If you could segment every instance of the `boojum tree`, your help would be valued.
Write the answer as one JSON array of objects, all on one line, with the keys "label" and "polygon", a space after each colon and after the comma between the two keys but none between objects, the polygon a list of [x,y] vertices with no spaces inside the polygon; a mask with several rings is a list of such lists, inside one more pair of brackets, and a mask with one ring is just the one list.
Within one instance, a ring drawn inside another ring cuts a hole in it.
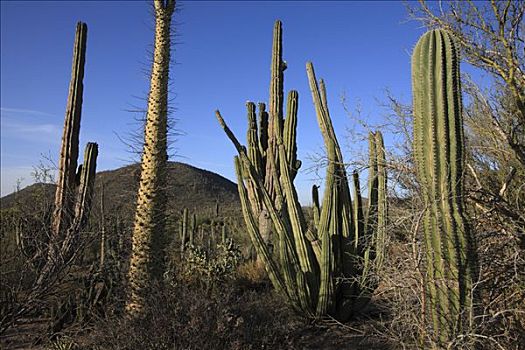
[{"label": "boojum tree", "polygon": [[161,243],[165,224],[165,196],[167,155],[168,103],[168,90],[171,42],[171,22],[173,13],[175,9],[175,0],[154,0],[155,24],[155,35],[154,48],[144,134],[144,144],[141,162],[141,171],[134,224],[129,272],[129,290],[126,308],[128,315],[132,317],[141,315],[145,306],[145,300],[148,289],[152,280],[161,281],[163,273],[163,248]]}]

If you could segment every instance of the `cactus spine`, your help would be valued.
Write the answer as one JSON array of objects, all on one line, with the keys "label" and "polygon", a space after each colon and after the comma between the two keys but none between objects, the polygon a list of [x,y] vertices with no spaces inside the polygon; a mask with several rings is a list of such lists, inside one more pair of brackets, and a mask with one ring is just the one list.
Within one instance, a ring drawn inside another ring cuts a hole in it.
[{"label": "cactus spine", "polygon": [[432,321],[435,337],[443,341],[449,340],[465,327],[468,320],[472,320],[473,283],[477,269],[477,259],[472,234],[465,219],[463,195],[463,183],[462,174],[464,165],[462,113],[459,62],[457,46],[452,36],[444,30],[434,30],[426,33],[419,40],[412,55],[412,72],[414,123],[414,155],[426,210],[424,218],[424,235],[426,247],[427,276],[426,287],[427,303]]},{"label": "cactus spine", "polygon": [[151,279],[161,281],[163,273],[163,257],[161,243],[164,232],[165,216],[164,210],[165,204],[164,192],[165,182],[165,171],[167,160],[167,125],[168,103],[168,82],[169,78],[171,18],[175,8],[175,0],[154,0],[155,22],[155,39],[145,128],[144,133],[144,145],[141,163],[141,172],[135,217],[129,273],[129,293],[126,308],[128,315],[133,317],[141,315],[145,305],[145,300]]},{"label": "cactus spine", "polygon": [[[329,161],[322,207],[319,203],[319,194],[315,185],[312,191],[314,206],[314,223],[307,225],[293,182],[301,163],[297,159],[296,135],[298,96],[297,91],[291,91],[288,96],[286,119],[282,119],[283,73],[285,65],[282,59],[282,39],[281,22],[277,21],[274,28],[274,38],[272,60],[269,122],[263,104],[259,104],[259,127],[258,131],[254,104],[248,101],[248,148],[242,146],[226,124],[219,111],[215,111],[218,121],[236,148],[239,155],[234,158],[242,209],[249,235],[260,259],[277,291],[286,296],[295,308],[313,318],[328,314],[345,321],[366,302],[373,286],[363,274],[363,264],[371,265],[372,255],[358,255],[358,245],[370,231],[376,236],[385,229],[377,230],[378,220],[371,222],[366,228],[364,219],[359,219],[360,225],[355,224],[354,213],[364,213],[358,187],[353,210],[349,187],[341,153],[330,118],[327,105],[326,91],[323,81],[318,84],[311,62],[307,66],[307,71],[318,120],[325,143]],[[264,230],[268,227],[261,224],[261,215],[267,215],[276,234],[277,253],[272,255],[265,241]],[[381,171],[385,186],[375,185],[378,193],[386,190],[386,177],[382,166]],[[374,154],[376,162],[384,165],[384,153]],[[382,138],[374,138],[375,149],[383,149]],[[386,203],[372,204],[386,212]],[[371,239],[364,243],[362,251],[368,251]],[[386,199],[386,194],[381,193],[375,199]]]},{"label": "cactus spine", "polygon": [[98,144],[90,142],[86,145],[83,164],[79,166],[77,172],[77,166],[79,151],[79,140],[82,104],[84,68],[85,63],[87,39],[87,24],[78,21],[76,28],[72,67],[72,73],[70,82],[59,163],[59,169],[57,187],[55,197],[55,210],[53,214],[52,233],[52,243],[49,248],[47,261],[42,270],[37,283],[39,285],[47,283],[47,279],[55,273],[57,269],[74,257],[77,246],[79,232],[85,225],[89,216],[96,172],[96,161],[98,153]]}]

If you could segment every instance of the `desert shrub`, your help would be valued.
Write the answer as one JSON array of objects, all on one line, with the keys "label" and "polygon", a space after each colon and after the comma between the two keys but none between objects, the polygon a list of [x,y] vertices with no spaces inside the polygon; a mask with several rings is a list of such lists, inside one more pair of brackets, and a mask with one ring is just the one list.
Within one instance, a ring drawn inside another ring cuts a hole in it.
[{"label": "desert shrub", "polygon": [[225,285],[220,289],[214,289],[212,293],[205,293],[199,286],[185,283],[175,283],[164,288],[152,288],[145,317],[136,321],[124,320],[117,318],[109,318],[98,323],[89,343],[83,345],[81,349],[272,349],[293,348],[292,344],[304,322],[296,316],[270,290],[263,294],[252,291],[243,291],[232,283]]},{"label": "desert shrub", "polygon": [[235,277],[236,270],[242,258],[242,254],[239,246],[231,239],[228,239],[223,243],[219,243],[214,246],[195,245],[187,244],[179,265],[174,265],[178,261],[171,261],[171,267],[167,274],[167,278],[172,280],[179,278],[188,283],[195,283],[204,287],[208,290],[218,285]]},{"label": "desert shrub", "polygon": [[263,284],[268,281],[267,274],[263,266],[259,264],[254,260],[247,260],[239,265],[237,271],[237,278],[238,282],[254,285]]}]

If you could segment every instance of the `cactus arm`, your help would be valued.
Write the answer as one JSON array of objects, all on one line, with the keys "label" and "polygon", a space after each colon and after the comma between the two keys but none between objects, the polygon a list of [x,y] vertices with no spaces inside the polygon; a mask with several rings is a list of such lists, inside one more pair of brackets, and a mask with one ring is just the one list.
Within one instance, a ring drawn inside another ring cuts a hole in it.
[{"label": "cactus arm", "polygon": [[[316,315],[324,315],[331,309],[334,290],[333,281],[332,277],[335,263],[333,254],[332,237],[333,233],[334,217],[337,211],[337,199],[338,192],[333,175],[327,178],[319,227],[319,235],[321,239],[321,258],[319,263],[320,267],[320,278],[319,293],[316,311]],[[328,166],[334,168],[334,166]]]},{"label": "cactus arm", "polygon": [[287,108],[287,116],[284,122],[283,136],[284,144],[286,151],[286,161],[290,169],[290,177],[293,182],[301,163],[297,158],[296,133],[297,123],[298,101],[299,97],[297,91],[293,90],[288,93]]},{"label": "cactus arm", "polygon": [[248,198],[246,190],[243,184],[243,167],[238,156],[235,156],[235,168],[237,179],[240,201],[248,232],[259,257],[261,257],[269,277],[274,287],[280,293],[288,296],[284,282],[281,277],[275,264],[272,259],[267,247],[262,237],[259,232],[258,226],[248,203]]},{"label": "cactus arm", "polygon": [[94,183],[96,172],[96,161],[98,153],[98,145],[95,143],[88,143],[85,149],[84,162],[81,168],[79,189],[78,190],[75,205],[74,216],[73,221],[67,229],[64,241],[62,243],[61,252],[63,260],[66,262],[73,258],[76,252],[75,248],[80,237],[78,232],[86,225],[89,215],[93,195]]},{"label": "cactus arm", "polygon": [[255,104],[252,102],[246,102],[247,113],[248,123],[247,140],[248,148],[248,156],[251,162],[260,176],[264,171],[262,165],[262,161],[259,147],[258,132],[256,116],[255,108]]},{"label": "cactus arm", "polygon": [[364,252],[366,247],[369,246],[369,242],[366,241],[370,239],[370,235],[365,231],[363,207],[360,185],[359,175],[355,170],[352,175],[353,181],[353,192],[354,196],[353,215],[355,244],[356,250],[359,256]]},{"label": "cactus arm", "polygon": [[379,186],[378,177],[377,150],[376,146],[375,135],[372,131],[369,134],[369,152],[368,185],[368,206],[367,215],[365,221],[365,226],[368,233],[371,236],[374,231],[377,227],[378,211],[378,184]]},{"label": "cactus arm", "polygon": [[292,263],[292,258],[293,252],[290,251],[287,246],[287,240],[283,238],[283,232],[278,231],[279,238],[278,243],[279,260],[287,291],[289,297],[292,304],[302,308],[307,305],[304,301],[302,293],[298,289],[296,284],[297,276],[300,272],[300,265]]},{"label": "cactus arm", "polygon": [[[305,234],[306,226],[304,216],[298,199],[297,194],[292,182],[290,170],[286,161],[285,148],[281,142],[279,150],[281,181],[286,197],[287,208],[294,239],[294,244],[298,257],[301,270],[306,276],[307,285],[311,287],[315,286],[318,282],[315,276],[317,276],[317,267],[314,263],[316,260],[310,244],[309,245]],[[306,304],[308,306],[311,299],[310,295],[305,295],[304,300],[308,301]],[[305,309],[311,308],[309,306]]]},{"label": "cactus arm", "polygon": [[[265,174],[264,173],[265,169],[259,146],[257,123],[255,111],[255,104],[252,102],[247,102],[246,105],[247,109],[248,125],[247,137],[248,147],[247,146],[248,157],[253,165],[259,177],[264,178]],[[249,201],[252,207],[254,213],[260,213],[262,209],[260,197],[252,181],[248,181],[246,184]]]},{"label": "cactus arm", "polygon": [[320,209],[319,200],[318,186],[314,185],[312,187],[312,204],[313,218],[314,226],[317,227],[319,222]]},{"label": "cactus arm", "polygon": [[386,253],[386,233],[388,205],[387,202],[387,181],[385,153],[384,143],[381,131],[377,131],[375,135],[375,140],[377,159],[378,194],[377,217],[377,227],[374,241],[376,250],[374,260],[375,270],[380,270],[383,265]]},{"label": "cactus arm", "polygon": [[237,151],[239,155],[245,153],[245,147],[241,145],[231,130],[226,123],[219,110],[216,110],[215,113],[217,119],[220,125],[223,129],[227,136],[233,144]]},{"label": "cactus arm", "polygon": [[[325,147],[328,153],[333,149],[335,153],[335,146],[333,143],[333,138],[330,137],[328,123],[327,121],[328,117],[324,108],[319,90],[317,81],[312,63],[308,62],[306,67],[309,84],[313,99],[317,117],[318,123],[325,143]],[[329,162],[334,162],[337,160],[335,154],[329,159],[328,158]]]},{"label": "cactus arm", "polygon": [[282,59],[282,21],[276,21],[274,26],[271,68],[270,94],[269,107],[269,129],[273,136],[269,141],[270,143],[274,143],[273,147],[276,149],[276,144],[277,128],[282,128],[283,116],[283,81],[284,63]]},{"label": "cactus arm", "polygon": [[84,226],[87,222],[93,196],[94,183],[96,174],[96,164],[98,153],[98,144],[90,142],[85,147],[84,161],[80,177],[80,182],[76,201],[75,214],[75,225],[77,229]]},{"label": "cactus arm", "polygon": [[268,141],[266,164],[266,171],[265,186],[270,194],[272,199],[275,199],[278,209],[280,209],[280,203],[282,200],[282,194],[278,192],[278,188],[277,184],[279,180],[278,167],[279,167],[278,158],[277,142],[276,138],[281,132],[283,120],[283,72],[284,68],[282,58],[282,25],[281,21],[276,21],[274,26],[273,35],[273,40],[271,66],[270,93],[269,108]]},{"label": "cactus arm", "polygon": [[261,156],[262,164],[265,169],[266,166],[267,153],[268,143],[268,114],[265,110],[266,106],[263,102],[258,104],[259,112],[259,147]]},{"label": "cactus arm", "polygon": [[354,268],[356,270],[355,275],[359,277],[354,286],[353,291],[355,302],[360,302],[369,297],[369,292],[374,289],[370,282],[372,263],[375,252],[375,245],[373,241],[373,237],[375,233],[370,227],[367,231],[365,222],[364,209],[360,187],[360,179],[357,171],[353,171],[353,178],[354,210],[354,223],[356,240],[357,244],[356,249],[359,260]]},{"label": "cactus arm", "polygon": [[76,186],[75,182],[77,166],[77,161],[79,153],[79,137],[81,117],[83,89],[83,83],[87,38],[87,27],[86,23],[78,22],[76,29],[71,78],[69,89],[64,127],[60,154],[58,179],[55,197],[55,210],[53,220],[53,234],[58,237],[66,230],[72,220],[74,200],[74,193]]},{"label": "cactus arm", "polygon": [[322,107],[326,112],[329,116],[329,111],[328,107],[327,98],[326,86],[324,80],[322,79],[320,79],[319,83],[320,99],[322,106]]},{"label": "cactus arm", "polygon": [[[337,182],[340,194],[339,196],[340,202],[339,206],[337,210],[341,210],[341,228],[338,233],[338,239],[334,239],[335,265],[341,268],[343,276],[352,276],[354,269],[352,256],[356,253],[353,244],[353,239],[354,224],[352,220],[352,205],[346,172],[342,156],[328,111],[323,105],[327,103],[326,98],[326,87],[322,84],[323,88],[321,90],[318,86],[313,64],[309,61],[306,66],[308,79],[316,112],[318,122],[325,144],[329,163],[334,163],[333,169],[327,168],[327,178],[334,175],[338,178]],[[345,282],[343,289],[347,286]],[[326,186],[325,191],[330,187]],[[329,169],[333,173],[328,173]]]},{"label": "cactus arm", "polygon": [[221,228],[221,243],[224,245],[226,243],[227,237],[226,224],[224,223]]}]

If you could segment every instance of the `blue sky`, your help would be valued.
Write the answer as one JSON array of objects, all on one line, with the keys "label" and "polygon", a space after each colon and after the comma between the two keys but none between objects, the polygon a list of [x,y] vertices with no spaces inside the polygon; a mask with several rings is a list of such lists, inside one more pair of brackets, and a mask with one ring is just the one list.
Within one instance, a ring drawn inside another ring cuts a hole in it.
[{"label": "blue sky", "polygon": [[[410,102],[410,52],[424,30],[417,22],[408,22],[404,3],[393,1],[309,1],[232,1],[179,1],[179,10],[175,15],[176,43],[173,53],[175,61],[171,74],[173,81],[171,95],[175,109],[176,128],[185,134],[176,140],[172,159],[210,170],[234,180],[233,161],[234,149],[216,122],[213,111],[218,108],[239,138],[245,140],[246,121],[245,101],[267,101],[273,23],[277,18],[283,21],[284,58],[289,65],[285,73],[285,90],[299,90],[298,158],[303,160],[303,169],[312,167],[309,155],[321,151],[322,143],[306,78],[305,63],[313,60],[318,78],[324,78],[327,84],[329,104],[336,131],[345,151],[365,146],[345,143],[346,130],[355,127],[340,103],[344,92],[351,110],[359,104],[363,118],[379,124],[388,111],[380,106],[386,88],[405,102]],[[30,184],[32,167],[38,164],[44,155],[57,159],[69,83],[75,24],[80,20],[88,23],[88,40],[81,135],[81,148],[88,141],[98,141],[100,149],[98,170],[114,169],[130,163],[135,159],[115,134],[125,137],[137,127],[130,109],[144,108],[148,87],[147,71],[153,36],[153,22],[149,2],[137,1],[71,1],[49,2],[1,1],[1,195],[13,192],[17,178],[23,178],[22,186]],[[308,193],[316,175],[302,170],[296,181],[302,202],[308,203]]]}]

